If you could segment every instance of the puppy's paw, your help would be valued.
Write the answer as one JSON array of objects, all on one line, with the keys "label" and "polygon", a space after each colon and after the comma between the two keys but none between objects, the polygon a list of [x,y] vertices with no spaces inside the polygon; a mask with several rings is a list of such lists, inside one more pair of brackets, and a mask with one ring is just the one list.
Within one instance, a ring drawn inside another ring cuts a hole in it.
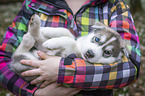
[{"label": "puppy's paw", "polygon": [[47,50],[52,50],[56,49],[55,44],[54,43],[49,41],[48,39],[47,41],[42,44],[43,47],[49,49]]},{"label": "puppy's paw", "polygon": [[30,22],[29,23],[28,32],[33,36],[37,36],[39,33],[40,28],[41,24],[40,17],[36,14],[34,14],[31,18]]},{"label": "puppy's paw", "polygon": [[[60,49],[60,45],[57,38],[53,38],[51,39],[50,39],[46,41],[42,44],[43,47],[48,49],[49,50],[55,50]],[[62,41],[62,43],[63,43],[63,42]]]},{"label": "puppy's paw", "polygon": [[32,47],[34,45],[35,41],[33,37],[28,33],[23,36],[22,44],[26,47]]},{"label": "puppy's paw", "polygon": [[40,25],[41,21],[40,22],[40,17],[36,14],[34,14],[31,18],[30,22],[29,23],[30,27],[37,27],[37,25]]}]

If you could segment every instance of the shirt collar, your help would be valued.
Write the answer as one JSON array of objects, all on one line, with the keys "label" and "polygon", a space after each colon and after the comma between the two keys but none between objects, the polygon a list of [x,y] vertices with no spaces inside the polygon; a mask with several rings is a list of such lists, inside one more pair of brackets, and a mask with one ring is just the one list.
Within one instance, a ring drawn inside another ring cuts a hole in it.
[{"label": "shirt collar", "polygon": [[[48,3],[52,5],[56,5],[56,6],[61,8],[68,7],[67,2],[66,4],[65,0],[40,0],[47,3]],[[94,6],[104,3],[109,0],[86,0],[88,1],[84,4],[89,3],[90,3]]]},{"label": "shirt collar", "polygon": [[100,4],[102,4],[108,1],[109,0],[89,0],[92,4],[92,6],[96,6]]},{"label": "shirt collar", "polygon": [[[70,9],[65,1],[66,0],[40,0],[42,1],[58,8],[60,8],[65,9],[72,13],[73,13],[71,9]],[[85,5],[89,5],[89,4],[93,6],[98,6],[96,5],[102,4],[108,1],[109,0],[88,0],[84,3],[84,7]]]}]

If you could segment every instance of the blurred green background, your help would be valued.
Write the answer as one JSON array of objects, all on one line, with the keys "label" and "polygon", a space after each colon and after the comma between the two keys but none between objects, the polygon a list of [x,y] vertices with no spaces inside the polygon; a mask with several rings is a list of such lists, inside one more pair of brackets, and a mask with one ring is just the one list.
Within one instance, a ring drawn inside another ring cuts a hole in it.
[{"label": "blurred green background", "polygon": [[[136,28],[139,35],[141,46],[141,50],[142,56],[141,58],[142,62],[141,66],[140,75],[138,81],[131,85],[124,88],[116,89],[114,91],[114,96],[145,96],[145,82],[144,84],[145,78],[145,24],[145,18],[144,20],[145,14],[145,0],[124,0],[129,6],[134,19]],[[9,26],[12,22],[14,18],[17,14],[21,7],[22,3],[23,0],[0,0],[0,43],[1,41],[3,36],[6,30],[7,26]],[[0,85],[0,96],[15,96],[8,91]]]}]

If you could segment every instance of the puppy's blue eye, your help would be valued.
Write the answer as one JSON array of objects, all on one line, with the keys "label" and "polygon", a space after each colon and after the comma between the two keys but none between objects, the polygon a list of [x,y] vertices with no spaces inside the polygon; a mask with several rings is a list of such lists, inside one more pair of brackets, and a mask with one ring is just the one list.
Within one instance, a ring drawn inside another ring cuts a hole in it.
[{"label": "puppy's blue eye", "polygon": [[95,41],[98,42],[100,41],[100,38],[96,37],[95,36]]},{"label": "puppy's blue eye", "polygon": [[97,43],[95,42],[100,43],[100,36],[95,36],[93,37],[91,42],[93,43]]}]

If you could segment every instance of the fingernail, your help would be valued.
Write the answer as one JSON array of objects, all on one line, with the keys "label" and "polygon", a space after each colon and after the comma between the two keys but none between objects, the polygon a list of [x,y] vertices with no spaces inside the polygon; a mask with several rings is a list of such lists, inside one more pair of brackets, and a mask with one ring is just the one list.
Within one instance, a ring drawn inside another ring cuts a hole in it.
[{"label": "fingernail", "polygon": [[22,76],[26,75],[24,74],[26,73],[21,73]]},{"label": "fingernail", "polygon": [[24,63],[25,61],[26,60],[21,60],[20,63]]},{"label": "fingernail", "polygon": [[35,83],[31,81],[30,84],[34,85],[33,84]]},{"label": "fingernail", "polygon": [[41,55],[42,52],[41,51],[37,51],[37,53]]},{"label": "fingernail", "polygon": [[44,87],[44,84],[43,84],[39,87],[42,88]]}]

